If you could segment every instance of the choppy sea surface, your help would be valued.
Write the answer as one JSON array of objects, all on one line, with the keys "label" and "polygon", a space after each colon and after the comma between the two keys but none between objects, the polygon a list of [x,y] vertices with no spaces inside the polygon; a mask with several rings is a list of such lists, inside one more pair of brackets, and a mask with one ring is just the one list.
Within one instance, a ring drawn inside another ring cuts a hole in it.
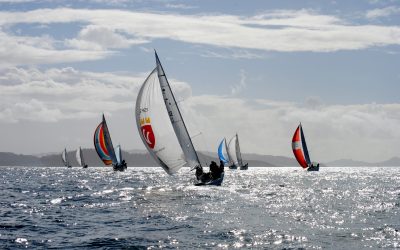
[{"label": "choppy sea surface", "polygon": [[184,168],[175,177],[167,176],[161,168],[130,168],[124,173],[115,173],[109,168],[71,168],[0,167],[0,249],[33,248],[124,248],[141,249],[164,248],[229,248],[270,248],[274,249],[293,248],[363,249],[368,248],[400,248],[400,168],[321,168],[321,172],[305,172],[295,168],[251,168],[247,171],[226,170],[224,184],[220,187],[197,187],[192,185],[193,173]]}]

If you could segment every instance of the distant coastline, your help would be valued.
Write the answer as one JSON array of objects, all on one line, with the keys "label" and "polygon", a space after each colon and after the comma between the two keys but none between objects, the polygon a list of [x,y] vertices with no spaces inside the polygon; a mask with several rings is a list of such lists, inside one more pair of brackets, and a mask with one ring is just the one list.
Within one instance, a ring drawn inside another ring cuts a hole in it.
[{"label": "distant coastline", "polygon": [[[57,153],[52,153],[37,155],[29,155],[17,154],[9,152],[0,152],[0,166],[26,166],[49,167],[62,167],[61,156]],[[278,167],[299,167],[299,166],[295,159],[290,157],[252,154],[243,154],[244,161],[249,163],[249,166]],[[396,167],[400,166],[400,157],[394,157],[385,161],[375,163],[371,163],[359,161],[355,161],[351,159],[343,159],[325,163],[321,166],[336,167]],[[124,157],[130,167],[154,167],[158,165],[146,151],[134,150],[129,152],[123,151]],[[83,152],[85,159],[89,166],[102,166],[105,165],[101,162],[94,149],[83,149]],[[200,152],[199,156],[202,162],[211,162],[212,160],[216,161],[217,159],[215,154],[208,152]],[[74,150],[68,152],[68,156],[71,162],[72,166],[78,166],[75,156],[76,151]]]}]

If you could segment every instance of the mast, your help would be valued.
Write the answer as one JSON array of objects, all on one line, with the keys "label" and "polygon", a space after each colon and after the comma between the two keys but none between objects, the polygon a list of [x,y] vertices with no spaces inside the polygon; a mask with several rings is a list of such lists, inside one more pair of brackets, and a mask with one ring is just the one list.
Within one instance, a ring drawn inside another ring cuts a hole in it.
[{"label": "mast", "polygon": [[201,165],[198,155],[195,149],[192,141],[180,111],[173,93],[164,71],[156,51],[155,52],[156,61],[157,67],[157,71],[161,89],[164,100],[168,113],[171,122],[174,130],[184,154],[186,160],[189,166],[189,167],[193,168]]}]

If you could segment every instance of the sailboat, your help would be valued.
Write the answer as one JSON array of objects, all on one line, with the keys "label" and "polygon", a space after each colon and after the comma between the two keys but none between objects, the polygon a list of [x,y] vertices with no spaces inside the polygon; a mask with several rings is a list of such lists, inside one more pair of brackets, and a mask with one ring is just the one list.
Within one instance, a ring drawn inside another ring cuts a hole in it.
[{"label": "sailboat", "polygon": [[247,162],[244,166],[243,163],[243,162],[240,149],[239,142],[238,134],[237,134],[231,138],[228,145],[227,149],[228,157],[229,155],[230,164],[229,168],[232,169],[237,169],[238,167],[242,170],[247,170],[248,168],[248,164]]},{"label": "sailboat", "polygon": [[83,151],[82,151],[81,147],[79,147],[76,152],[76,159],[78,163],[81,167],[86,168],[89,166],[86,164],[85,163],[83,155]]},{"label": "sailboat", "polygon": [[225,164],[229,163],[229,156],[224,154],[224,148],[226,152],[228,151],[227,147],[226,138],[224,138],[220,143],[218,149],[218,156],[220,161],[221,161]]},{"label": "sailboat", "polygon": [[[94,134],[94,144],[96,151],[98,155],[105,165],[112,165],[115,171],[123,171],[127,168],[126,164],[124,160],[118,160],[112,143],[111,138],[105,118],[104,114],[103,114],[101,123],[97,127]],[[121,156],[121,153],[118,155]]]},{"label": "sailboat", "polygon": [[72,167],[69,162],[68,157],[68,153],[67,155],[66,147],[62,153],[61,152],[61,157],[64,165],[69,168],[71,168]]},{"label": "sailboat", "polygon": [[300,165],[302,167],[308,171],[319,171],[319,163],[311,162],[306,142],[303,129],[301,123],[300,123],[295,132],[292,139],[292,149],[296,159]]},{"label": "sailboat", "polygon": [[[183,166],[188,166],[191,170],[196,169],[196,173],[203,173],[203,169],[198,156],[191,139],[171,88],[160,61],[155,51],[156,63],[156,67],[145,80],[139,92],[136,103],[136,119],[138,131],[143,142],[150,154],[156,161],[168,174],[172,175],[179,171]],[[203,185],[221,185],[224,176],[223,173],[217,178],[213,178],[206,181],[199,176],[201,175],[196,175],[198,184]]]}]

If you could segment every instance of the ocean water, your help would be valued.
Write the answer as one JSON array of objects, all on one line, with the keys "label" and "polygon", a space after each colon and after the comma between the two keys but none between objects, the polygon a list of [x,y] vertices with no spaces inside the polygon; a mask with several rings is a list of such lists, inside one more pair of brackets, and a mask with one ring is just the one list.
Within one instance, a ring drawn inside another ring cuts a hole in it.
[{"label": "ocean water", "polygon": [[175,177],[168,176],[159,168],[130,168],[124,173],[114,173],[110,168],[71,168],[0,167],[0,249],[37,248],[118,248],[144,249],[161,248],[183,249],[194,248],[208,249],[259,248],[281,249],[288,248],[358,249],[371,248],[400,248],[400,168],[322,168],[320,172],[305,172],[295,168],[251,168],[247,171],[226,170],[223,187],[196,187],[192,185],[192,173],[185,168]]}]

